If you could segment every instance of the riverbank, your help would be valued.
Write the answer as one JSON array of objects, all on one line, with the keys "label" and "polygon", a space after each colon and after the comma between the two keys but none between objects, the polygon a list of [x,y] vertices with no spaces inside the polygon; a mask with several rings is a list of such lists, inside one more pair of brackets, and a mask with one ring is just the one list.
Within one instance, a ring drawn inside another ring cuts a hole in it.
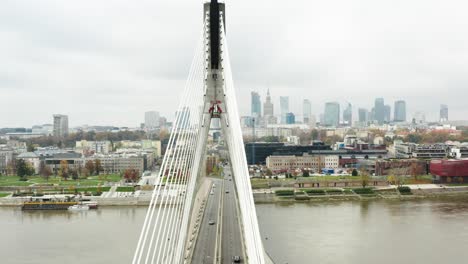
[{"label": "riverbank", "polygon": [[[297,188],[287,189],[281,188],[259,189],[253,190],[254,199],[256,204],[269,203],[313,203],[329,201],[350,201],[387,199],[388,200],[404,200],[427,199],[443,197],[455,197],[468,198],[468,186],[443,186],[431,184],[433,185],[409,185],[409,191],[402,193],[397,187],[377,188],[357,188],[353,189],[349,188],[343,189],[339,188],[331,189],[322,188],[304,189]],[[130,193],[114,193],[114,195],[109,195],[105,192],[99,196],[85,196],[84,199],[96,202],[101,206],[148,206],[151,200],[152,191],[138,191]],[[0,196],[0,206],[21,206],[25,201],[29,201],[32,197],[15,197],[10,193],[3,193]]]},{"label": "riverbank", "polygon": [[464,198],[468,199],[468,186],[452,187],[448,187],[428,188],[424,186],[411,186],[410,192],[400,193],[397,188],[373,189],[372,193],[357,193],[350,191],[353,189],[345,189],[341,192],[331,191],[329,189],[330,194],[326,191],[322,192],[318,191],[321,189],[305,190],[294,190],[292,195],[283,195],[286,190],[280,190],[283,191],[269,189],[265,190],[255,190],[254,195],[255,203],[259,204],[276,203],[313,203],[331,201],[349,201],[372,200],[413,200],[445,198]]}]

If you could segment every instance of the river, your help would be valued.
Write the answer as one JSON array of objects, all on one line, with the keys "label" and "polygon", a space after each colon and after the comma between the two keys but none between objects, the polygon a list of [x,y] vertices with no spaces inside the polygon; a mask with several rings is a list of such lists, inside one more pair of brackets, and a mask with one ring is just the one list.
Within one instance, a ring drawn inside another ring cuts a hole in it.
[{"label": "river", "polygon": [[[328,263],[384,264],[443,263],[465,263],[468,255],[468,200],[398,201],[378,201],[365,202],[329,202],[285,205],[277,204],[257,204],[257,211],[260,227],[266,248],[277,264]],[[15,264],[44,263],[51,264],[94,263],[130,263],[146,209],[142,207],[103,207],[96,211],[80,212],[23,212],[17,208],[0,208],[0,263]]]}]

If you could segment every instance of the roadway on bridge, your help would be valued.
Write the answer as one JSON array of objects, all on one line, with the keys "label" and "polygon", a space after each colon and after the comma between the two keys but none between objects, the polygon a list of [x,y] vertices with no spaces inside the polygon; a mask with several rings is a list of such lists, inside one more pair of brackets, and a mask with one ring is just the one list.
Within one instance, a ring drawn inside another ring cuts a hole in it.
[{"label": "roadway on bridge", "polygon": [[225,191],[223,193],[224,196],[223,205],[221,243],[221,264],[232,264],[232,256],[240,256],[243,264],[245,259],[242,248],[241,233],[237,208],[237,199],[230,167],[226,166],[224,169],[224,177],[225,175],[224,187]]},{"label": "roadway on bridge", "polygon": [[[207,202],[203,218],[200,224],[200,228],[193,254],[192,261],[191,263],[202,264],[213,264],[214,262],[216,244],[217,228],[219,220],[218,218],[222,188],[222,180],[217,179],[213,179],[213,183],[217,186],[211,189],[213,194],[208,195]],[[209,223],[210,219],[216,223],[211,226]]]}]

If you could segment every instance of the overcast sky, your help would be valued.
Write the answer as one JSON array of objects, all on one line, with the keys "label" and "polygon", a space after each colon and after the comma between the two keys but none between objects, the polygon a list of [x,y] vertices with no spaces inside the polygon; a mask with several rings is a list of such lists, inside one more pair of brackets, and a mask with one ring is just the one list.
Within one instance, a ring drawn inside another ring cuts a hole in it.
[{"label": "overcast sky", "polygon": [[[316,115],[322,112],[326,101],[351,102],[355,110],[359,107],[371,108],[375,97],[382,97],[393,107],[394,100],[403,99],[407,101],[409,118],[416,111],[423,111],[430,120],[438,118],[439,104],[449,104],[449,119],[468,119],[468,2],[464,0],[320,0],[279,1],[275,0],[227,0],[227,31],[234,78],[242,116],[250,112],[250,91],[259,91],[264,102],[267,87],[271,91],[277,114],[280,95],[290,95],[291,110],[301,116],[301,99],[310,98]],[[97,125],[138,126],[143,120],[145,110],[155,110],[171,118],[176,110],[202,25],[202,1],[174,0],[84,0],[75,1],[53,0],[1,0],[0,8],[0,127],[26,126],[52,122],[52,113],[68,114],[71,126],[86,124]]]}]

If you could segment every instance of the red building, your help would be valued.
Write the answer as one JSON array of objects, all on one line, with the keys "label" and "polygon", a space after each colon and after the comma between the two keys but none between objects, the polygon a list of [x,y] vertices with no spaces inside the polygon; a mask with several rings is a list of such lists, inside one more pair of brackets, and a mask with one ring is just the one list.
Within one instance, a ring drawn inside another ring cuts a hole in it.
[{"label": "red building", "polygon": [[439,160],[432,160],[430,164],[430,173],[436,177],[436,180],[438,180],[442,183],[468,183],[468,159],[443,159]]}]

